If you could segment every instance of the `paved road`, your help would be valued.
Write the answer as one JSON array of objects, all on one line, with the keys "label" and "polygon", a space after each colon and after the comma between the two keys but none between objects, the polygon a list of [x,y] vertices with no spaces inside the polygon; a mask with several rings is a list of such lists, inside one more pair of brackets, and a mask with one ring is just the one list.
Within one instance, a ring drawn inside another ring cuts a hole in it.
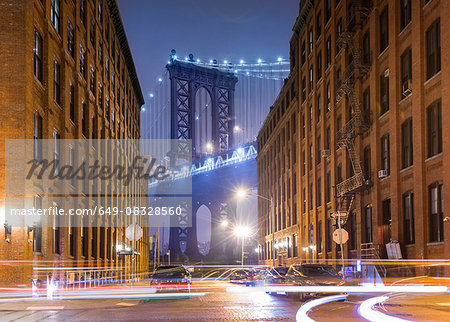
[{"label": "paved road", "polygon": [[226,288],[231,285],[228,283],[216,283],[215,289],[196,289],[195,292],[205,292],[205,296],[187,299],[167,300],[98,300],[48,301],[37,303],[23,303],[19,305],[6,303],[0,305],[0,321],[39,321],[43,320],[58,321],[103,321],[126,320],[147,320],[160,321],[164,320],[183,321],[294,321],[297,310],[301,306],[301,302],[281,295],[273,296],[262,293],[251,292],[251,288],[247,288],[249,292],[227,292]]}]

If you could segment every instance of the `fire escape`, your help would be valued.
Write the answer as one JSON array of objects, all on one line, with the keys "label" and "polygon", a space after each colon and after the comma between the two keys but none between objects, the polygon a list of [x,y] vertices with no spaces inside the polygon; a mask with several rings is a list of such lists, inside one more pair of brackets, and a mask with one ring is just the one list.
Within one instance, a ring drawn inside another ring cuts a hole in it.
[{"label": "fire escape", "polygon": [[356,194],[369,186],[369,180],[365,176],[363,171],[359,154],[356,144],[356,138],[368,130],[370,125],[367,119],[363,117],[360,106],[359,93],[357,87],[357,80],[362,78],[369,72],[371,64],[369,55],[363,55],[359,43],[361,27],[367,20],[372,8],[372,4],[370,0],[353,0],[351,5],[348,10],[346,25],[337,39],[337,43],[340,48],[345,49],[349,56],[349,62],[341,78],[337,80],[336,97],[336,102],[339,102],[345,96],[351,110],[351,116],[349,122],[342,127],[337,133],[336,143],[337,149],[346,148],[353,170],[353,176],[339,183],[335,187],[335,194],[337,211],[346,217],[350,210]]}]

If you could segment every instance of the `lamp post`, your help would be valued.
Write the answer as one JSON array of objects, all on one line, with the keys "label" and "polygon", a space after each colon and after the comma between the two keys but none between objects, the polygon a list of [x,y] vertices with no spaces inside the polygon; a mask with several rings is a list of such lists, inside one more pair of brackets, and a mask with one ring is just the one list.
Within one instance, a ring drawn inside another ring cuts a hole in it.
[{"label": "lamp post", "polygon": [[235,235],[242,238],[242,242],[241,261],[241,266],[245,265],[244,264],[244,248],[245,238],[250,234],[250,230],[248,227],[240,226],[236,226],[234,230]]},{"label": "lamp post", "polygon": [[275,266],[275,237],[274,239],[275,225],[274,206],[273,199],[272,197],[268,198],[264,196],[257,194],[253,193],[249,193],[248,191],[243,189],[239,189],[237,192],[238,197],[242,198],[248,195],[253,195],[257,197],[270,202],[271,211],[272,231],[272,248],[271,246],[272,252],[272,264],[274,268]]}]

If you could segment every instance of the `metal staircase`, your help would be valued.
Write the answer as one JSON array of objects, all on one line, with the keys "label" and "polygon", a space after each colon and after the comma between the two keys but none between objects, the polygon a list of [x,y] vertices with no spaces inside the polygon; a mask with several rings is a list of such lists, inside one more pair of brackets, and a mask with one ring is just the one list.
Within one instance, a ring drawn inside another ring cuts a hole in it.
[{"label": "metal staircase", "polygon": [[365,262],[367,262],[373,266],[380,277],[385,283],[386,281],[387,272],[386,268],[381,260],[379,253],[379,245],[375,245],[371,242],[369,243],[362,243],[361,246],[361,259]]},{"label": "metal staircase", "polygon": [[366,188],[369,183],[367,179],[364,175],[358,151],[356,145],[356,138],[369,129],[370,125],[365,122],[361,112],[359,96],[355,88],[357,79],[361,79],[369,72],[371,64],[364,58],[359,45],[359,35],[362,25],[369,16],[372,9],[372,3],[368,0],[353,0],[347,17],[346,28],[340,35],[337,40],[338,46],[347,50],[351,55],[351,61],[346,68],[342,76],[342,80],[338,81],[336,91],[336,101],[338,102],[346,96],[352,112],[350,121],[344,125],[342,129],[337,132],[337,140],[336,144],[338,149],[345,148],[348,152],[349,156],[354,172],[353,176],[336,185],[335,193],[338,207],[337,211],[349,213],[356,193]]}]

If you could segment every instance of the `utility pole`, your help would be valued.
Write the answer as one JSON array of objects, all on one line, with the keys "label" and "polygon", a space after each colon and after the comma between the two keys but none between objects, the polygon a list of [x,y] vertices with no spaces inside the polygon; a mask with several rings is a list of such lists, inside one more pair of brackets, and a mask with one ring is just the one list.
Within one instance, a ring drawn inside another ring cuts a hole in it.
[{"label": "utility pole", "polygon": [[340,212],[338,209],[337,215],[339,235],[339,240],[341,255],[342,274],[344,282],[345,282],[345,268],[344,255],[342,239],[342,234],[341,219]]},{"label": "utility pole", "polygon": [[271,197],[270,200],[271,208],[272,226],[272,266],[275,267],[275,219],[274,210],[273,197]]}]

